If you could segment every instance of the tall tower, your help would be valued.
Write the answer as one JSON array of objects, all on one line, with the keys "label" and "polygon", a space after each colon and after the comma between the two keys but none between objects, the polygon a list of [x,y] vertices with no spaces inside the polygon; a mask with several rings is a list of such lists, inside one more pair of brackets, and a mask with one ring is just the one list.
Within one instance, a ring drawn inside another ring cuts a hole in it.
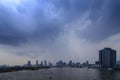
[{"label": "tall tower", "polygon": [[36,67],[38,67],[39,63],[38,65],[38,60],[36,60]]},{"label": "tall tower", "polygon": [[28,67],[31,67],[32,66],[31,61],[28,61]]},{"label": "tall tower", "polygon": [[44,61],[44,65],[46,68],[47,65],[47,61],[45,59]]},{"label": "tall tower", "polygon": [[116,50],[114,50],[110,48],[105,48],[99,51],[99,62],[101,67],[104,68],[114,68],[116,64]]}]

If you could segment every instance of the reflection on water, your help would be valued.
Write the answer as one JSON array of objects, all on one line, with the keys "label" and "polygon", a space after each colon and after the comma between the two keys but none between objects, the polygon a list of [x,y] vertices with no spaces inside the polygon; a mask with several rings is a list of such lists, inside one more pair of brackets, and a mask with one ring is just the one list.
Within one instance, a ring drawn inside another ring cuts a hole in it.
[{"label": "reflection on water", "polygon": [[23,71],[8,73],[0,73],[0,80],[120,80],[120,71],[113,71],[103,70],[95,69],[79,68],[51,68],[49,69],[43,69],[36,71]]}]

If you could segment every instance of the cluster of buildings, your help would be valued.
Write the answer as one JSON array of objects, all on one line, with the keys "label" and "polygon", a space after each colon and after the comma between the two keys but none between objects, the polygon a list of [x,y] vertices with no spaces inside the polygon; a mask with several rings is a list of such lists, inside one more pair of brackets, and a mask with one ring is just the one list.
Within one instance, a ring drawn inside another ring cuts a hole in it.
[{"label": "cluster of buildings", "polygon": [[54,67],[69,67],[82,68],[86,67],[87,68],[105,68],[110,69],[108,68],[112,69],[114,68],[120,70],[120,61],[117,61],[116,58],[116,50],[114,50],[110,48],[105,48],[99,51],[99,58],[97,62],[96,60],[94,64],[89,64],[89,62],[87,61],[83,63],[70,61],[67,63],[62,61],[62,60],[55,63],[57,64],[52,64],[52,63],[45,60],[40,62],[40,64],[38,60],[37,59],[35,64],[32,64],[31,61],[28,61],[25,65],[21,66],[14,66],[4,65],[0,65],[0,72],[10,72],[14,71],[27,70],[33,70],[44,69]]},{"label": "cluster of buildings", "polygon": [[47,60],[41,61],[39,64],[38,60],[36,60],[36,64],[32,64],[31,61],[28,61],[27,64],[23,65],[25,67],[52,67],[54,65],[50,62],[47,62]]},{"label": "cluster of buildings", "polygon": [[81,64],[80,62],[74,62],[70,60],[68,63],[64,62],[62,60],[57,62],[56,63],[55,67],[75,67],[79,68],[86,67],[90,64],[89,63],[87,60],[86,62]]},{"label": "cluster of buildings", "polygon": [[68,63],[61,61],[60,61],[56,63],[56,67],[82,67],[95,68],[119,68],[120,66],[120,61],[117,61],[116,56],[116,50],[109,48],[105,48],[101,50],[99,50],[99,60],[94,62],[96,63],[94,64],[89,64],[89,62],[87,61],[84,63],[80,64],[80,62],[75,63],[71,61],[68,62],[70,63]]},{"label": "cluster of buildings", "polygon": [[[23,67],[44,67],[42,68],[47,67],[76,67],[80,68],[84,67],[93,68],[120,68],[120,61],[117,62],[116,57],[116,50],[114,50],[110,48],[105,48],[101,50],[99,50],[99,57],[98,61],[95,62],[95,64],[89,64],[89,62],[87,61],[81,64],[80,62],[76,62],[70,61],[67,63],[61,60],[57,62],[55,63],[57,64],[52,64],[52,63],[45,60],[40,62],[40,64],[37,59],[35,64],[32,64],[31,61],[28,61],[27,64],[23,65]],[[3,65],[0,67],[8,67],[8,65]]]},{"label": "cluster of buildings", "polygon": [[29,62],[28,60],[28,63],[23,66],[30,67],[35,67],[33,66],[38,67],[80,67],[78,68],[83,67],[97,68],[95,67],[100,68],[114,68],[118,66],[116,63],[117,63],[116,60],[116,50],[114,50],[110,48],[105,48],[99,51],[99,60],[94,63],[96,64],[89,64],[89,62],[87,61],[81,64],[80,62],[76,62],[70,61],[67,63],[62,61],[62,60],[55,63],[57,64],[54,65],[50,62],[45,61],[47,60],[41,61],[41,63],[38,63],[38,60],[36,60],[36,64],[32,65],[30,60]]},{"label": "cluster of buildings", "polygon": [[36,60],[36,64],[32,64],[31,61],[28,61],[27,64],[23,65],[23,67],[79,67],[77,68],[88,67],[90,65],[88,61],[85,62],[81,64],[80,62],[74,62],[70,60],[68,63],[64,62],[61,60],[57,62],[55,63],[57,64],[52,64],[51,62],[45,61],[47,60],[41,61],[39,64],[38,60]]}]

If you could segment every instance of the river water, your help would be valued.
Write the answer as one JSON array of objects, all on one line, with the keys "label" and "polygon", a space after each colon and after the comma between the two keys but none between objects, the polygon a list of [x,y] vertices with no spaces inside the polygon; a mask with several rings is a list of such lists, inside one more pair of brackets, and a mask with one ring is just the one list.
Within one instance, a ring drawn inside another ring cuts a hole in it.
[{"label": "river water", "polygon": [[20,71],[16,72],[4,73],[0,73],[0,80],[120,80],[120,71],[104,70],[95,69],[79,68],[51,68],[49,69],[42,69],[34,71]]}]

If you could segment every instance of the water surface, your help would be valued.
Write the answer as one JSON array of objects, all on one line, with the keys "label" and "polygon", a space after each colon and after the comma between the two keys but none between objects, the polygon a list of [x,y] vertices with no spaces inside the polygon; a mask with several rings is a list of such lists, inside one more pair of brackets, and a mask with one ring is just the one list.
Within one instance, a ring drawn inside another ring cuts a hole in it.
[{"label": "water surface", "polygon": [[17,72],[5,73],[0,73],[0,80],[120,80],[120,71],[115,71],[103,70],[95,69],[79,68],[52,68],[48,69],[44,69],[33,71],[21,71]]}]

